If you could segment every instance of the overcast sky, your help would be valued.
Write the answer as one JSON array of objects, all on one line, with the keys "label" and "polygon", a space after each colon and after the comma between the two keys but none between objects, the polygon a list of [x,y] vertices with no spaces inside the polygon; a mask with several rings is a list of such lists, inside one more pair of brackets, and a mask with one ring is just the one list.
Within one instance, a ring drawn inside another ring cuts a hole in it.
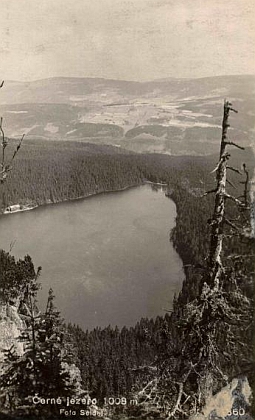
[{"label": "overcast sky", "polygon": [[255,0],[1,0],[0,7],[1,20],[0,39],[0,79],[31,80],[56,76],[97,77],[142,81],[168,77],[198,77],[228,74],[255,74]]}]

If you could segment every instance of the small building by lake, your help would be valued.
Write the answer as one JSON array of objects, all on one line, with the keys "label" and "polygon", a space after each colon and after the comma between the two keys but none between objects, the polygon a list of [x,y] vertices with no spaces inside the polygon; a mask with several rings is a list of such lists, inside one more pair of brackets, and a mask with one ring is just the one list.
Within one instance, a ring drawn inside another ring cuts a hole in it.
[{"label": "small building by lake", "polygon": [[4,213],[9,213],[16,212],[22,210],[23,206],[19,204],[15,204],[15,205],[8,206],[5,210]]}]

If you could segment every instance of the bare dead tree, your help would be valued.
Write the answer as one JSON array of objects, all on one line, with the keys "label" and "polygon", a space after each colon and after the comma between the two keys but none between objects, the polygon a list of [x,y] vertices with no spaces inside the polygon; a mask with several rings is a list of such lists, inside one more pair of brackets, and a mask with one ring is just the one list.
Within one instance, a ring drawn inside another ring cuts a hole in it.
[{"label": "bare dead tree", "polygon": [[[167,390],[165,398],[167,402],[165,412],[167,419],[187,417],[201,410],[217,385],[227,381],[228,373],[222,353],[229,359],[233,358],[233,353],[238,353],[239,344],[243,346],[235,336],[238,328],[245,323],[250,322],[250,302],[242,293],[239,288],[229,291],[225,286],[223,279],[228,277],[225,265],[222,261],[223,240],[226,235],[225,225],[229,225],[233,229],[240,229],[233,222],[226,217],[226,200],[230,200],[234,203],[243,211],[249,209],[248,189],[249,181],[249,175],[245,165],[243,167],[246,178],[244,182],[244,191],[243,196],[237,198],[228,193],[226,188],[227,183],[232,184],[227,177],[228,170],[241,174],[238,169],[228,165],[230,155],[227,150],[227,146],[233,146],[243,150],[244,148],[228,139],[229,117],[231,111],[236,113],[229,101],[225,101],[223,119],[219,161],[214,171],[216,175],[216,187],[206,193],[215,193],[213,215],[210,221],[211,228],[209,252],[207,260],[207,267],[201,281],[201,291],[197,298],[183,306],[181,318],[176,321],[179,342],[170,357],[171,363],[167,364],[166,381],[162,389]],[[161,379],[153,383],[153,393],[160,394]],[[196,391],[193,385],[196,380]]]},{"label": "bare dead tree", "polygon": [[0,121],[0,131],[2,139],[1,145],[2,147],[1,172],[0,170],[0,183],[2,184],[6,181],[8,173],[12,170],[12,164],[20,148],[23,141],[25,135],[23,134],[11,158],[8,162],[6,159],[6,149],[8,145],[8,140],[6,139],[5,134],[3,127],[3,119],[1,116]]},{"label": "bare dead tree", "polygon": [[[6,157],[6,149],[8,145],[8,141],[5,135],[5,132],[3,126],[3,119],[1,116],[0,121],[0,129],[1,143],[2,151],[1,155],[0,172],[0,184],[4,184],[7,179],[8,175],[8,174],[12,169],[12,165],[15,158],[20,148],[23,141],[25,135],[23,134],[20,139],[18,144],[13,154],[9,160]],[[5,206],[4,201],[4,195],[3,186],[2,189],[2,210],[3,212]],[[2,88],[4,83],[3,81],[0,85],[0,88]]]},{"label": "bare dead tree", "polygon": [[[208,277],[207,283],[213,286],[220,278],[223,268],[221,259],[223,235],[224,223],[230,223],[225,216],[225,203],[227,198],[233,201],[240,207],[247,208],[248,204],[247,195],[247,191],[245,194],[245,199],[244,203],[237,198],[227,193],[226,189],[226,185],[228,181],[227,176],[227,169],[231,170],[238,173],[241,172],[237,169],[227,165],[230,155],[226,150],[228,145],[231,145],[243,150],[244,148],[233,142],[228,140],[229,116],[231,111],[237,113],[230,102],[225,100],[224,105],[224,111],[222,125],[222,134],[219,161],[214,171],[216,171],[216,188],[206,193],[206,195],[210,193],[215,193],[215,199],[213,216],[210,221],[211,230],[209,254],[207,267],[209,276]],[[249,185],[247,180],[246,187]]]},{"label": "bare dead tree", "polygon": [[[229,225],[233,229],[239,232],[244,232],[244,225],[238,226],[226,218],[226,200],[230,200],[234,202],[241,211],[249,210],[248,189],[249,175],[245,165],[243,167],[246,178],[244,182],[244,192],[242,196],[238,198],[228,193],[226,189],[227,183],[233,186],[227,177],[228,170],[241,174],[238,169],[228,165],[230,155],[227,150],[227,146],[231,145],[243,150],[244,148],[236,143],[228,140],[229,116],[231,111],[237,113],[230,102],[225,100],[222,127],[222,132],[219,161],[214,171],[216,174],[216,187],[205,194],[214,193],[215,195],[213,216],[210,220],[211,230],[210,239],[209,254],[207,260],[207,268],[206,273],[202,280],[201,293],[199,297],[186,308],[186,314],[196,325],[197,330],[195,335],[201,344],[200,352],[201,358],[200,369],[199,392],[199,400],[204,404],[207,399],[211,395],[216,374],[222,378],[226,377],[217,362],[220,358],[219,350],[222,340],[228,341],[222,328],[223,324],[227,331],[241,323],[243,319],[249,318],[248,312],[249,302],[239,289],[234,290],[233,295],[225,289],[223,283],[223,278],[230,278],[226,273],[226,269],[222,262],[222,258],[223,240],[225,236],[225,225]],[[233,296],[239,299],[240,308],[236,309],[233,303]]]}]

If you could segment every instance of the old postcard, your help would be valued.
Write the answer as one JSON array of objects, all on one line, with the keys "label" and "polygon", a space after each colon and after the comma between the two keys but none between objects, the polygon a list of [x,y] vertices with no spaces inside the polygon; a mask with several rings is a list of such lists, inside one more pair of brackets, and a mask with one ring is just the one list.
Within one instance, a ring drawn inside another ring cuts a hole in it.
[{"label": "old postcard", "polygon": [[165,419],[216,420],[255,419],[254,402],[254,228],[255,7],[253,1],[143,0],[1,0],[0,73],[0,419]]}]

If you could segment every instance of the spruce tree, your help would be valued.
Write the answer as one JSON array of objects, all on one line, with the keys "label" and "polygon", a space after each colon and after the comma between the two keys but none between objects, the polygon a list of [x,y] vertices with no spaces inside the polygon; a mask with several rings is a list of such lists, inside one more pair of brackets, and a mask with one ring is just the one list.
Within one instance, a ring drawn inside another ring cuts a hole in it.
[{"label": "spruce tree", "polygon": [[[211,229],[208,255],[205,261],[201,261],[199,268],[192,269],[192,281],[197,277],[196,293],[183,299],[182,292],[174,304],[174,310],[171,316],[170,330],[168,334],[169,346],[166,351],[165,358],[161,362],[156,376],[143,387],[137,394],[139,400],[148,412],[155,412],[154,400],[157,396],[158,414],[162,411],[167,419],[173,418],[180,419],[188,417],[201,411],[210,397],[235,376],[243,372],[251,371],[253,354],[252,349],[252,298],[246,291],[249,284],[252,268],[246,257],[252,255],[251,248],[254,239],[251,234],[249,216],[250,208],[248,188],[249,184],[248,172],[245,165],[243,173],[229,165],[230,154],[226,146],[233,146],[244,149],[237,144],[228,140],[229,115],[231,111],[236,112],[229,101],[225,101],[222,125],[222,135],[219,161],[214,171],[216,175],[216,187],[205,194],[215,194],[212,218],[207,219]],[[228,176],[229,171],[244,175],[244,191],[240,197],[233,196],[227,192],[227,185],[234,187]],[[228,246],[231,241],[235,243],[235,247],[240,249],[240,253],[229,254]],[[190,293],[190,284],[187,278],[185,288],[186,292]]]},{"label": "spruce tree", "polygon": [[70,347],[66,341],[65,336],[65,328],[59,313],[55,307],[53,291],[50,289],[47,303],[46,310],[43,314],[38,310],[35,292],[28,290],[22,306],[20,316],[25,321],[26,327],[21,333],[19,340],[24,343],[24,354],[19,358],[11,348],[6,353],[4,368],[4,372],[0,380],[0,388],[2,393],[8,395],[4,403],[6,412],[27,417],[33,415],[58,416],[61,406],[56,404],[48,405],[37,405],[33,404],[33,397],[44,398],[54,398],[61,397],[64,407],[65,405],[65,397],[70,397],[76,395],[79,390],[74,387],[78,385],[71,378],[70,368],[72,355]]}]

